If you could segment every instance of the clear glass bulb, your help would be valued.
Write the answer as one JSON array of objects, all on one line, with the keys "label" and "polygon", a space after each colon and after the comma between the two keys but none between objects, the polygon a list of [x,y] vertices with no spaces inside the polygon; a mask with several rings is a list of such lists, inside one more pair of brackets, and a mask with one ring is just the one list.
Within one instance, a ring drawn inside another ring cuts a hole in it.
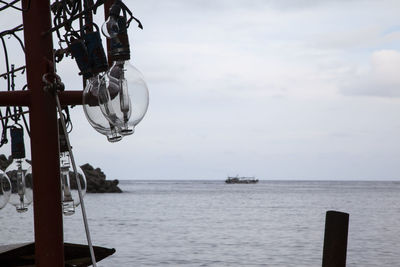
[{"label": "clear glass bulb", "polygon": [[117,36],[120,30],[120,28],[118,22],[118,17],[112,16],[112,15],[108,17],[108,18],[103,24],[101,28],[101,30],[104,36],[108,38],[113,38]]},{"label": "clear glass bulb", "polygon": [[100,104],[101,110],[109,122],[118,128],[121,135],[129,135],[134,132],[134,128],[143,118],[146,114],[149,102],[149,94],[147,86],[141,73],[135,67],[131,65],[129,61],[124,61],[115,61],[113,65],[106,74],[108,82],[106,87],[110,99],[102,104]]},{"label": "clear glass bulb", "polygon": [[119,2],[119,0],[117,0],[111,5],[108,16],[109,15],[108,19],[104,22],[101,28],[103,35],[107,37],[108,38],[113,38],[117,36],[120,32],[122,28],[126,28],[125,23],[126,25],[126,19],[122,25],[118,24],[121,23],[119,13],[120,15],[121,10],[121,6]]},{"label": "clear glass bulb", "polygon": [[15,206],[18,212],[23,212],[27,211],[28,207],[31,203],[33,199],[33,187],[32,172],[31,165],[24,159],[17,158],[6,168],[5,172],[10,179],[11,187],[11,195],[9,201],[11,204]]},{"label": "clear glass bulb", "polygon": [[[97,75],[87,80],[87,84],[83,93],[83,108],[87,119],[93,128],[100,133],[107,136],[108,141],[113,142],[121,141],[122,137],[118,132],[118,128],[114,125],[109,122],[104,116],[100,107],[100,101],[102,102],[107,101],[106,88],[106,82],[103,75]],[[110,115],[114,113],[113,111],[109,111]]]},{"label": "clear glass bulb", "polygon": [[7,175],[1,170],[0,171],[0,209],[2,209],[8,202],[10,198],[11,192],[11,184],[9,179]]},{"label": "clear glass bulb", "polygon": [[[66,215],[71,215],[75,213],[75,209],[80,203],[79,193],[78,189],[78,185],[76,181],[75,174],[71,165],[69,152],[60,152],[60,173],[62,190],[62,195],[63,213]],[[80,169],[77,169],[79,181],[81,186],[82,197],[86,194],[86,186],[87,184],[86,179],[83,173]]]}]

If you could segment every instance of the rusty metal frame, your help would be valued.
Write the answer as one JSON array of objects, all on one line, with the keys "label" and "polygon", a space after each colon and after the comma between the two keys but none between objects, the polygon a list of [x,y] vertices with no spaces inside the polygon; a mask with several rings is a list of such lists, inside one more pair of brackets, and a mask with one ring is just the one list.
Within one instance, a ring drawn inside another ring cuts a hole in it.
[{"label": "rusty metal frame", "polygon": [[[52,31],[51,23],[50,0],[39,0],[31,4],[28,10],[23,12],[24,38],[25,46],[26,70],[28,89],[24,91],[16,91],[0,92],[0,106],[24,106],[29,108],[31,136],[31,148],[32,168],[34,179],[33,191],[35,243],[35,265],[41,267],[64,267],[63,219],[62,215],[59,154],[56,102],[54,96],[43,90],[44,85],[42,81],[43,75],[52,71],[53,51],[52,34],[45,34]],[[70,91],[59,92],[61,105],[82,105],[82,90]],[[104,1],[105,18],[107,18],[109,9],[113,1]],[[22,0],[22,6],[26,8],[30,0]]]},{"label": "rusty metal frame", "polygon": [[[60,181],[58,135],[56,105],[54,96],[43,90],[42,76],[47,73],[52,72],[50,63],[53,59],[53,43],[51,34],[42,34],[51,28],[50,0],[41,0],[31,4],[28,11],[23,12],[24,36],[26,64],[26,70],[28,90],[20,91],[0,92],[0,106],[24,106],[29,107],[31,136],[31,148],[32,168],[34,179],[33,196],[35,243],[35,265],[42,267],[64,267],[63,219],[61,200],[61,186]],[[80,105],[82,101],[82,91],[65,91],[60,93],[60,100],[63,105]],[[23,0],[24,8],[28,5],[29,0]]]}]

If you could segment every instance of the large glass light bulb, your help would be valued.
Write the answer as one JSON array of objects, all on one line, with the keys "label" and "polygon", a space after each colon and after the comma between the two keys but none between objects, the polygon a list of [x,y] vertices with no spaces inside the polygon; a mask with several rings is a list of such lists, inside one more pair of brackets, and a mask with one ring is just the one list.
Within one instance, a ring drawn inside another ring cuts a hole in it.
[{"label": "large glass light bulb", "polygon": [[[87,119],[93,128],[100,133],[107,136],[108,141],[112,142],[116,142],[122,139],[122,136],[118,132],[118,128],[114,125],[109,122],[104,116],[100,107],[100,101],[105,102],[106,86],[106,82],[103,75],[97,75],[92,77],[87,80],[87,85],[83,93],[83,108]],[[109,111],[110,115],[114,113],[113,111]]]},{"label": "large glass light bulb", "polygon": [[11,195],[9,200],[10,204],[15,205],[17,212],[23,212],[27,211],[28,207],[31,203],[33,199],[33,192],[32,171],[31,166],[25,159],[15,158],[11,164],[6,168],[5,173],[9,177],[11,185]]},{"label": "large glass light bulb", "polygon": [[[129,61],[131,57],[130,53],[129,38],[127,32],[128,23],[125,16],[120,16],[119,14],[123,5],[119,0],[116,0],[110,9],[109,17],[103,26],[103,34],[110,39],[110,43],[109,58],[114,62],[111,68],[107,71],[106,78],[106,93],[104,93],[104,101],[100,102],[101,110],[108,121],[113,125],[118,128],[120,134],[124,136],[132,134],[136,125],[142,120],[147,111],[149,100],[149,94],[147,86],[141,73],[136,68],[131,65]],[[139,27],[142,28],[140,23]]]},{"label": "large glass light bulb", "polygon": [[[75,209],[80,203],[79,193],[74,171],[71,167],[69,152],[60,152],[60,172],[62,189],[62,193],[63,213],[66,215],[71,215],[75,213]],[[77,169],[78,173],[78,177],[81,187],[82,196],[86,195],[86,179],[84,175],[80,169]]]},{"label": "large glass light bulb", "polygon": [[10,180],[11,186],[11,193],[9,201],[11,204],[15,206],[18,212],[24,212],[28,210],[27,206],[32,202],[33,198],[33,191],[32,170],[31,165],[26,161],[25,156],[25,151],[23,133],[23,129],[16,126],[12,126],[10,130],[11,136],[11,149],[13,161],[6,169],[5,172]]},{"label": "large glass light bulb", "polygon": [[10,181],[8,177],[4,172],[0,170],[0,209],[1,209],[8,203],[11,193],[11,186]]},{"label": "large glass light bulb", "polygon": [[[114,125],[118,128],[121,135],[129,135],[134,132],[134,128],[143,118],[147,112],[149,101],[149,94],[147,86],[142,75],[138,69],[131,65],[128,60],[117,60],[106,74],[109,81],[107,84],[107,91],[109,92],[110,100],[100,105],[101,110],[110,123]],[[118,83],[118,90],[114,89]]]}]

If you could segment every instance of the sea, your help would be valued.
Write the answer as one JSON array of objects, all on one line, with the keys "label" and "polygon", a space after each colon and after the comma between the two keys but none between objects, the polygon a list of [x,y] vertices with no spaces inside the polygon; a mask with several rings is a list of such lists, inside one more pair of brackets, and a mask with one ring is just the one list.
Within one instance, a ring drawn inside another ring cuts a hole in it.
[{"label": "sea", "polygon": [[[123,266],[243,266],[321,266],[326,211],[333,210],[350,213],[347,260],[347,266],[400,266],[400,182],[354,181],[261,181],[256,184],[225,184],[223,180],[215,181],[120,181],[120,186],[124,193],[120,194],[86,194],[85,201],[91,234],[94,245],[117,249],[115,254],[99,262],[98,266],[116,267]],[[33,215],[32,208],[24,214],[18,214],[12,206],[8,205],[0,211],[0,245],[33,241]],[[64,241],[85,244],[86,240],[81,213],[79,208],[74,215],[64,217]]]}]

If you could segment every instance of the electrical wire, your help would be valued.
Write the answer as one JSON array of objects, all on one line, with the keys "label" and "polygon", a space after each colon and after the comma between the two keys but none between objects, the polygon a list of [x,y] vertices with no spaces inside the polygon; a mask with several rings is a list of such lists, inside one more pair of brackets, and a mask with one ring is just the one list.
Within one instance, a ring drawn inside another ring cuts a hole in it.
[{"label": "electrical wire", "polygon": [[[6,74],[7,84],[7,91],[10,91],[10,79],[9,61],[6,43],[5,43],[3,35],[0,35],[0,38],[2,42],[4,52],[6,67],[7,76]],[[7,143],[8,143],[7,135],[8,123],[8,118],[6,118],[1,120],[2,122],[2,127],[3,127],[1,139],[0,143],[0,147]],[[4,116],[9,116],[11,112],[9,106],[7,106],[5,111],[6,115]]]},{"label": "electrical wire", "polygon": [[9,3],[4,1],[0,0],[0,3],[4,4],[6,6],[1,7],[0,10],[1,11],[2,11],[8,8],[12,8],[17,10],[20,11],[25,12],[29,10],[30,8],[31,0],[28,1],[28,4],[26,9],[20,8],[15,6],[13,6],[17,3],[21,1],[22,0],[15,0]]},{"label": "electrical wire", "polygon": [[[15,82],[16,72],[20,70],[22,75],[25,70],[25,66],[17,68],[14,67],[14,64],[11,64],[11,70],[10,65],[9,56],[6,43],[4,39],[6,35],[10,35],[14,37],[19,43],[23,52],[25,53],[25,50],[23,42],[19,36],[15,33],[23,30],[23,25],[21,24],[11,29],[1,32],[0,33],[0,37],[2,44],[4,53],[4,57],[6,69],[6,73],[2,74],[1,77],[4,77],[7,81],[7,91],[15,91]],[[1,119],[2,133],[0,143],[0,147],[8,142],[7,137],[7,130],[11,127],[7,126],[10,118],[15,124],[19,124],[19,120],[22,118],[27,132],[30,137],[30,132],[28,124],[24,113],[22,107],[15,107],[6,106],[6,113],[4,117],[1,111]],[[26,89],[27,85],[23,86],[22,90]]]},{"label": "electrical wire", "polygon": [[79,179],[78,173],[69,138],[69,134],[68,134],[64,117],[58,95],[57,91],[55,92],[55,96],[57,107],[57,108],[65,136],[65,137],[69,152],[71,161],[73,168],[77,185],[78,189],[78,193],[80,201],[85,230],[89,248],[93,267],[97,267],[92,243],[89,228],[86,212],[85,206],[83,198],[81,185]]}]

